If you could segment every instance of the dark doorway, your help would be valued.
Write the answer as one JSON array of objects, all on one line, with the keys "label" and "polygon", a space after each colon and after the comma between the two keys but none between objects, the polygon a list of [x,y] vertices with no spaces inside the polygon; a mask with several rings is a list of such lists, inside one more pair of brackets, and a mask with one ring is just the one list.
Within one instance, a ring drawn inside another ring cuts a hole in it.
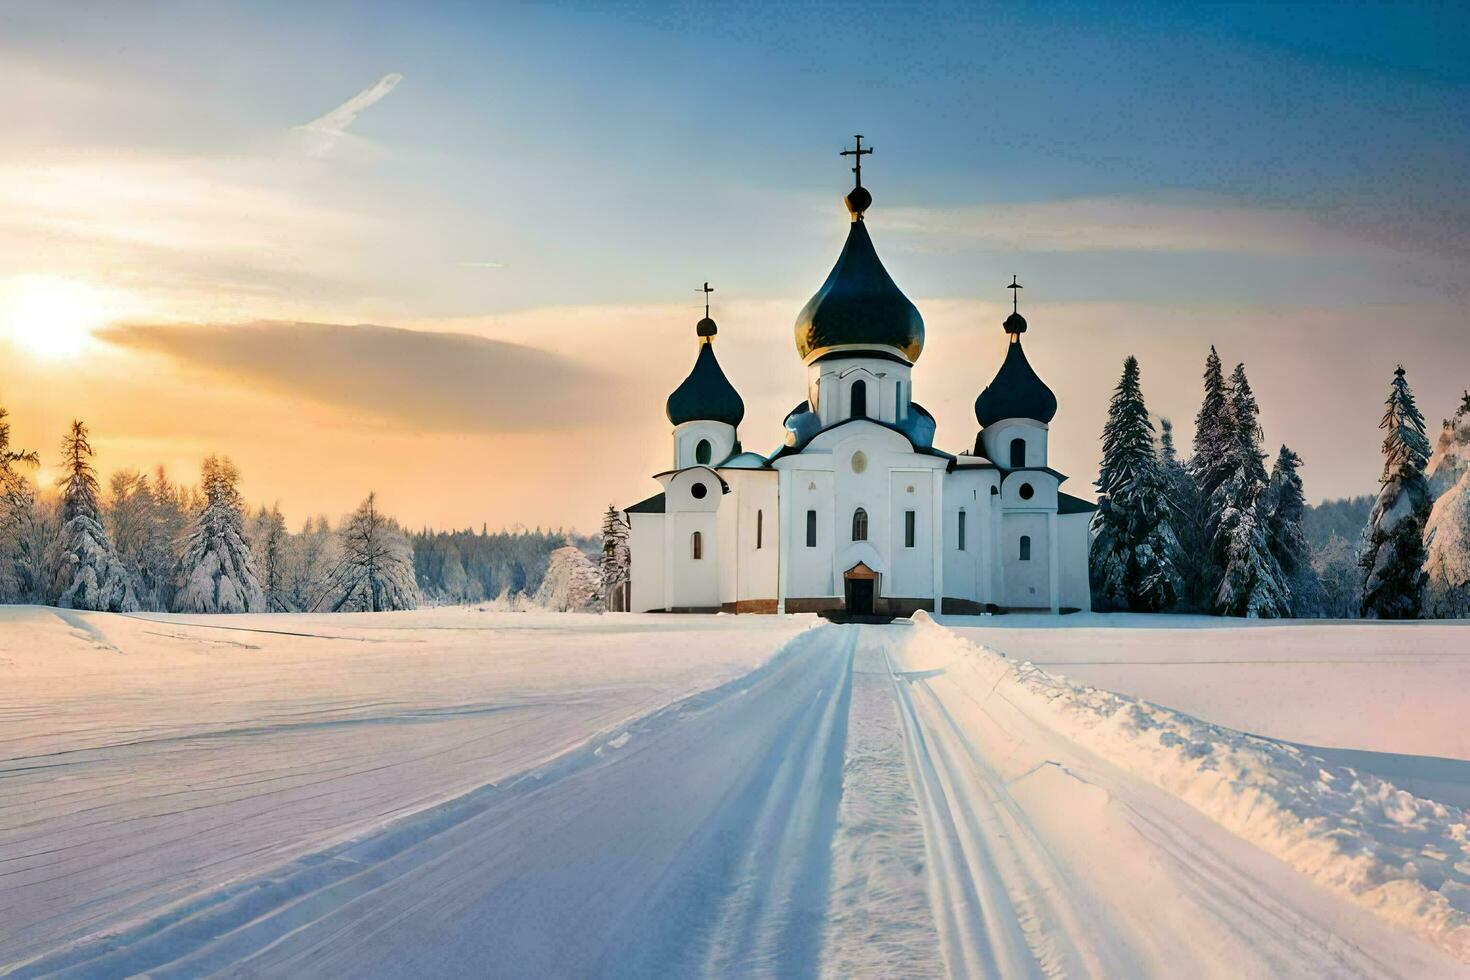
[{"label": "dark doorway", "polygon": [[874,612],[875,581],[870,578],[848,578],[846,582],[846,603],[848,616],[872,616]]}]

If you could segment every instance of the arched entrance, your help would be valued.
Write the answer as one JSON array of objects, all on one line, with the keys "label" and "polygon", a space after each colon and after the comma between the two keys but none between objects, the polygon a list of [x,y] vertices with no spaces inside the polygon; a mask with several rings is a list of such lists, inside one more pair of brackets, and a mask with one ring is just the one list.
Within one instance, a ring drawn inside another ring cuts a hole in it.
[{"label": "arched entrance", "polygon": [[864,563],[859,562],[844,573],[844,592],[846,611],[849,616],[871,616],[875,614],[875,604],[878,582],[878,574]]}]

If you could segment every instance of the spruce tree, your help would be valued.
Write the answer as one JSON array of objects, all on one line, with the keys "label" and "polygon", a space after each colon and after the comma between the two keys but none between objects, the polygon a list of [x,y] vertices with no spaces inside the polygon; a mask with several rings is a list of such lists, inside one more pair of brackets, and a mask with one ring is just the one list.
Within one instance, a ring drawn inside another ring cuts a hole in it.
[{"label": "spruce tree", "polygon": [[63,465],[66,473],[59,482],[62,493],[61,527],[53,590],[56,605],[66,608],[118,612],[138,610],[139,606],[133,588],[132,577],[119,559],[110,537],[101,522],[100,489],[91,460],[93,453],[84,423],[75,420],[63,444]]},{"label": "spruce tree", "polygon": [[1131,354],[1124,362],[1123,374],[1111,400],[1103,435],[1103,461],[1097,485],[1101,497],[1091,525],[1094,533],[1090,562],[1095,603],[1098,608],[1157,612],[1177,603],[1183,584],[1177,568],[1179,545],[1172,527],[1167,492],[1155,453],[1154,432],[1141,391],[1138,362]]},{"label": "spruce tree", "polygon": [[371,612],[416,609],[421,598],[415,576],[413,552],[397,523],[377,508],[375,493],[370,493],[355,512],[344,522],[338,534],[340,560],[328,579],[325,592],[315,604],[316,609],[334,612],[366,611]]},{"label": "spruce tree", "polygon": [[249,537],[252,554],[256,562],[256,577],[261,587],[265,602],[264,609],[268,612],[292,612],[295,608],[290,604],[287,568],[288,534],[284,517],[277,504],[268,510],[262,505],[251,523]]},{"label": "spruce tree", "polygon": [[243,502],[238,487],[238,471],[229,459],[212,455],[202,464],[201,483],[204,500],[185,538],[173,606],[176,612],[211,613],[238,613],[264,611],[265,601],[255,573],[252,554],[244,534]]},{"label": "spruce tree", "polygon": [[1208,510],[1214,515],[1211,551],[1221,573],[1214,595],[1214,610],[1223,615],[1271,618],[1290,615],[1290,587],[1267,541],[1263,500],[1268,483],[1260,440],[1257,404],[1241,363],[1237,365],[1230,379],[1228,409],[1231,425],[1224,455],[1229,467],[1224,481],[1215,490]]},{"label": "spruce tree", "polygon": [[1426,559],[1424,532],[1431,506],[1429,491],[1424,472],[1429,453],[1424,420],[1417,407],[1403,367],[1397,368],[1379,427],[1387,432],[1382,444],[1384,466],[1380,479],[1381,489],[1371,513],[1359,562],[1363,577],[1360,608],[1363,617],[1391,619],[1417,618],[1422,612],[1423,569]]},{"label": "spruce tree", "polygon": [[1196,551],[1195,601],[1203,608],[1213,608],[1215,591],[1223,571],[1210,545],[1216,535],[1221,518],[1218,491],[1232,473],[1231,452],[1235,439],[1234,427],[1230,409],[1230,392],[1223,375],[1220,358],[1212,345],[1207,357],[1203,376],[1204,394],[1196,419],[1192,453],[1188,467],[1195,484],[1194,500],[1196,508],[1192,523],[1198,530],[1198,542],[1204,546]]},{"label": "spruce tree", "polygon": [[35,519],[35,496],[29,480],[20,472],[20,467],[34,467],[40,463],[37,452],[12,448],[7,409],[0,407],[0,601],[13,601],[33,598],[33,584],[34,570],[30,568],[28,548]]},{"label": "spruce tree", "polygon": [[1173,424],[1169,418],[1161,418],[1159,448],[1160,471],[1171,525],[1179,545],[1177,566],[1183,585],[1180,600],[1185,601],[1198,597],[1201,591],[1202,557],[1204,546],[1203,530],[1201,524],[1202,508],[1197,487],[1186,465],[1178,458],[1174,438]]},{"label": "spruce tree", "polygon": [[625,594],[630,572],[630,554],[628,542],[628,528],[615,506],[609,505],[604,517],[602,528],[602,553],[600,565],[604,606],[609,611],[624,611],[627,607]]},{"label": "spruce tree", "polygon": [[1267,496],[1267,515],[1266,532],[1268,545],[1276,559],[1289,586],[1291,595],[1291,615],[1298,617],[1321,615],[1324,595],[1312,562],[1312,551],[1302,526],[1305,504],[1303,485],[1299,472],[1301,458],[1287,446],[1282,445],[1273,464]]}]

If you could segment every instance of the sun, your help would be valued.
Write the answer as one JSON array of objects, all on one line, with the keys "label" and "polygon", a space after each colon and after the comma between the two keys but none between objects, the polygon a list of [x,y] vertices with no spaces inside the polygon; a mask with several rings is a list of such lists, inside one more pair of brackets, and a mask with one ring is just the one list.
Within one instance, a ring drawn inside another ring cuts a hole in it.
[{"label": "sun", "polygon": [[66,359],[81,355],[91,338],[92,330],[103,323],[105,315],[98,293],[84,284],[58,277],[20,277],[5,284],[0,290],[0,336],[33,356],[49,359]]}]

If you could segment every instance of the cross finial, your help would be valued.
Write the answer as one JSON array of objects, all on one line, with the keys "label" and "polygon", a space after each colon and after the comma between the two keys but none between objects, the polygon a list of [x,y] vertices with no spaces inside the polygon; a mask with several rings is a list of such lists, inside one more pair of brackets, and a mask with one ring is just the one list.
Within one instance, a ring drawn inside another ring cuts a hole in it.
[{"label": "cross finial", "polygon": [[873,148],[863,148],[860,141],[864,138],[860,133],[854,136],[855,142],[855,148],[841,151],[840,156],[855,156],[855,161],[852,171],[855,176],[855,188],[861,188],[861,156],[872,154]]},{"label": "cross finial", "polygon": [[1018,312],[1018,302],[1019,290],[1025,288],[1019,284],[1017,280],[1017,276],[1013,273],[1013,283],[1005,287],[1013,291],[1013,312]]},{"label": "cross finial", "polygon": [[699,290],[705,294],[705,317],[708,318],[710,313],[710,300],[708,295],[714,291],[707,280]]}]

